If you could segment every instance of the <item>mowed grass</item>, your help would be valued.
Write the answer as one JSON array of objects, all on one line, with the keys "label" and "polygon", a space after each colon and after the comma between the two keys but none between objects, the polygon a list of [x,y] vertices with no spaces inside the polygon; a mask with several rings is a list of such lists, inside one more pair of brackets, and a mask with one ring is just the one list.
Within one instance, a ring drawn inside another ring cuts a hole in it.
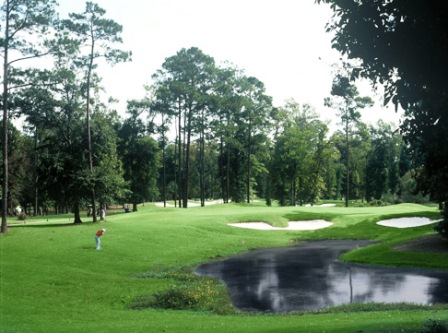
[{"label": "mowed grass", "polygon": [[[56,219],[28,219],[26,224],[10,227],[10,232],[1,236],[1,303],[0,332],[232,332],[392,332],[417,332],[427,320],[448,320],[448,311],[435,307],[428,307],[423,310],[371,310],[364,312],[341,312],[280,315],[233,313],[220,315],[204,311],[149,309],[131,311],[130,307],[137,298],[161,292],[177,284],[176,280],[157,273],[169,271],[173,272],[211,260],[261,247],[288,246],[306,239],[372,239],[382,243],[350,253],[346,257],[358,262],[378,264],[401,264],[448,269],[448,255],[394,251],[393,244],[432,233],[432,226],[404,229],[389,228],[375,225],[379,219],[401,216],[438,216],[437,209],[409,204],[377,208],[269,207],[258,205],[217,205],[185,209],[156,207],[147,204],[134,213],[110,213],[102,224],[87,222],[76,226],[70,223],[67,216]],[[276,226],[285,226],[289,220],[304,220],[327,219],[334,223],[332,227],[315,231],[260,231],[229,227],[227,223],[256,221],[265,221]],[[102,251],[95,251],[94,233],[100,228],[106,228],[107,232],[102,238]],[[152,278],[137,278],[148,273]]]}]

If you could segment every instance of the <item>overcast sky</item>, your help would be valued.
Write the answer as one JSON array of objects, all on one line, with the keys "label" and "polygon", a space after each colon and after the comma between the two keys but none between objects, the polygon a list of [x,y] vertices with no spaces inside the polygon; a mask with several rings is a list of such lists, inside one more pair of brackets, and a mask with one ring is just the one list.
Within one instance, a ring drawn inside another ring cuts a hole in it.
[{"label": "overcast sky", "polygon": [[[94,2],[106,10],[106,18],[112,19],[123,26],[123,43],[120,48],[133,52],[133,62],[113,66],[101,65],[99,71],[108,95],[120,99],[119,112],[124,115],[125,100],[144,98],[144,84],[151,84],[151,75],[160,68],[166,58],[174,55],[182,48],[197,47],[214,58],[217,64],[227,61],[244,70],[246,75],[256,77],[265,84],[267,94],[273,97],[274,106],[283,106],[286,100],[292,98],[301,104],[308,103],[314,106],[323,120],[332,120],[333,128],[337,126],[337,118],[334,111],[323,107],[323,99],[330,94],[332,75],[331,64],[337,63],[340,57],[339,53],[331,48],[331,35],[325,32],[325,25],[333,14],[327,5],[316,5],[312,0],[98,0]],[[398,123],[398,118],[392,107],[385,110],[378,101],[373,111],[362,111],[364,121],[373,123],[380,119]],[[86,2],[78,0],[59,0],[61,17],[66,17],[68,12],[84,12]],[[368,84],[361,84],[359,88],[362,94],[375,97]]]}]

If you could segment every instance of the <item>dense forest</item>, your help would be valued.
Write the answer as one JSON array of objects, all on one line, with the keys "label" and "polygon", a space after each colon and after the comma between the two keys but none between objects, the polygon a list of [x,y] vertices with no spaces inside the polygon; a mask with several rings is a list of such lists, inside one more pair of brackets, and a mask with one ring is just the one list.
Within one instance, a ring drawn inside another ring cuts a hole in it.
[{"label": "dense forest", "polygon": [[[146,96],[127,102],[126,116],[120,116],[113,102],[100,99],[101,79],[95,71],[100,58],[112,64],[130,60],[131,53],[120,49],[122,26],[104,17],[106,11],[93,3],[87,2],[85,12],[71,15],[65,20],[56,19],[53,1],[32,0],[24,1],[4,1],[1,45],[4,62],[3,80],[2,191],[2,231],[7,230],[6,217],[15,213],[15,207],[22,206],[27,214],[44,214],[49,211],[75,213],[75,223],[81,223],[80,211],[90,209],[96,222],[96,211],[111,204],[131,204],[134,211],[138,204],[150,201],[174,201],[177,207],[187,208],[189,199],[199,200],[203,206],[207,200],[221,199],[225,202],[250,202],[257,198],[264,198],[268,204],[293,205],[314,204],[322,200],[345,200],[345,204],[364,203],[375,205],[403,202],[421,202],[431,198],[416,194],[416,179],[423,161],[395,125],[382,122],[370,126],[359,119],[362,109],[368,110],[374,102],[367,96],[360,96],[352,77],[353,68],[347,65],[336,72],[326,105],[332,107],[340,118],[339,130],[329,133],[329,123],[320,120],[319,111],[313,106],[290,100],[280,106],[274,106],[261,81],[233,65],[217,65],[213,57],[195,47],[180,50],[166,59],[152,76],[153,85],[146,87]],[[20,60],[44,57],[51,58],[51,67],[20,67]],[[14,120],[20,118],[27,125],[21,130],[15,127]]]}]

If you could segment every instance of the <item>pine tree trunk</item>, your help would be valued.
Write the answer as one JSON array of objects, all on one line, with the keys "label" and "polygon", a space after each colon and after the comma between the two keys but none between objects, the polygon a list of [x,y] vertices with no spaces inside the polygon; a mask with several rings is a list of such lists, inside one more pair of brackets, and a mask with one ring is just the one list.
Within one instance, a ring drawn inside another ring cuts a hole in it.
[{"label": "pine tree trunk", "polygon": [[183,191],[183,208],[188,208],[189,182],[190,165],[191,131],[192,111],[191,107],[188,111],[188,119],[186,131],[186,138],[185,161],[185,165]]},{"label": "pine tree trunk", "polygon": [[346,135],[346,191],[345,206],[348,207],[349,205],[349,192],[350,188],[349,184],[350,180],[350,167],[349,148],[349,137],[348,118],[346,121],[346,129],[345,127]]},{"label": "pine tree trunk", "polygon": [[180,209],[182,206],[182,202],[184,186],[183,185],[183,165],[182,150],[183,152],[182,145],[182,116],[181,101],[179,100],[178,108],[179,114],[178,133],[178,187],[179,193],[178,197],[179,207]]},{"label": "pine tree trunk", "polygon": [[162,112],[162,162],[163,164],[162,187],[163,203],[165,208],[166,206],[166,180],[166,166],[165,147],[166,143],[165,142],[165,130],[164,119],[164,115]]},{"label": "pine tree trunk", "polygon": [[80,217],[80,207],[79,202],[76,202],[74,205],[73,209],[74,211],[74,224],[81,224],[82,222],[81,218]]},{"label": "pine tree trunk", "polygon": [[[92,37],[91,46],[91,51],[87,77],[87,84],[86,111],[87,133],[88,143],[89,169],[92,176],[93,174],[93,154],[92,149],[91,130],[91,126],[90,117],[91,119],[90,110],[90,93],[91,77],[93,65],[93,59],[94,49],[95,43]],[[96,203],[95,190],[93,186],[91,194],[92,205],[93,215],[92,213],[93,222],[97,222],[96,209]]]},{"label": "pine tree trunk", "polygon": [[249,126],[248,145],[248,152],[247,171],[247,195],[246,199],[248,204],[250,203],[250,193],[251,185],[250,187],[251,173],[251,119],[249,119]]},{"label": "pine tree trunk", "polygon": [[8,230],[7,218],[8,214],[8,184],[9,180],[8,167],[8,98],[8,81],[9,77],[8,68],[8,47],[9,39],[8,41],[9,31],[9,9],[10,4],[9,0],[6,0],[6,10],[7,16],[6,21],[4,46],[4,57],[3,80],[3,132],[2,141],[3,163],[3,172],[2,195],[2,212],[1,233],[6,233]]},{"label": "pine tree trunk", "polygon": [[201,207],[205,207],[205,133],[204,129],[205,125],[204,112],[202,109],[202,122],[200,140],[200,191]]}]

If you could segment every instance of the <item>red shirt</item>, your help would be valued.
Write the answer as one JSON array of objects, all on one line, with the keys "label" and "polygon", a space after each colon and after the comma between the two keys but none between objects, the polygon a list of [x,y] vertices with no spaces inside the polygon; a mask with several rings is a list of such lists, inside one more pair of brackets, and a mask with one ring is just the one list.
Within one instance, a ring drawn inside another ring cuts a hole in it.
[{"label": "red shirt", "polygon": [[102,229],[101,229],[97,231],[96,236],[101,237],[99,236],[103,235],[103,233],[104,233]]}]

